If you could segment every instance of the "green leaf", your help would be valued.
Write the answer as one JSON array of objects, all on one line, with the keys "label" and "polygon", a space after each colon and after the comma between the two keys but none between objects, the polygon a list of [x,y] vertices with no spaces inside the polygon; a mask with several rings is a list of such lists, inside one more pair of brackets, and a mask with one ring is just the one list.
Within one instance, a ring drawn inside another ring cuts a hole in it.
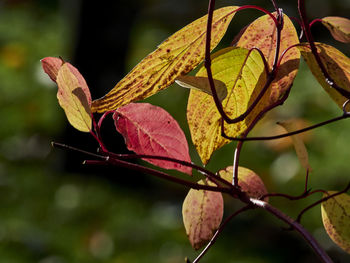
[{"label": "green leaf", "polygon": [[[237,117],[245,112],[253,102],[263,88],[267,80],[266,75],[264,62],[258,51],[252,50],[250,54],[248,49],[256,47],[262,50],[271,68],[273,63],[275,46],[274,41],[276,37],[276,29],[273,20],[267,15],[256,20],[246,28],[237,44],[238,47],[224,49],[214,54],[212,58],[212,68],[213,78],[226,84],[228,94],[222,103],[224,111],[231,118]],[[211,96],[195,90],[191,90],[188,101],[187,112],[187,118],[191,134],[192,140],[204,164],[208,162],[213,152],[231,141],[221,137],[221,117]],[[297,48],[292,48],[285,55],[280,66],[276,79],[268,89],[255,108],[243,121],[229,125],[225,123],[224,129],[226,134],[232,137],[236,137],[245,132],[263,110],[281,98],[291,85],[298,69],[300,54]],[[299,42],[294,26],[286,15],[282,35],[281,52],[290,46]],[[196,75],[199,77],[207,77],[206,69],[203,66]]]},{"label": "green leaf", "polygon": [[[267,190],[263,182],[259,176],[256,173],[249,169],[244,167],[239,166],[238,169],[238,184],[244,192],[246,192],[250,197],[258,199],[267,194],[268,194]],[[233,177],[233,166],[230,166],[225,169],[219,171],[219,175],[224,179],[229,182],[232,183]],[[268,197],[267,197],[263,200],[268,201]]]},{"label": "green leaf", "polygon": [[[309,162],[308,153],[305,145],[299,134],[291,136],[296,153],[301,164],[307,171],[311,172],[311,168]],[[291,132],[297,130],[298,128],[295,122],[291,121],[287,121],[283,122],[278,122],[278,124],[284,128],[287,132]]]},{"label": "green leaf", "polygon": [[[320,58],[326,70],[335,83],[340,87],[345,90],[350,91],[350,59],[338,50],[335,48],[329,45],[321,43],[316,43],[317,50]],[[316,61],[307,43],[302,43],[304,44],[298,47],[303,57],[311,71],[315,77],[321,85],[330,96],[337,104],[341,109],[344,102],[348,99],[341,95],[327,83],[325,78]]]},{"label": "green leaf", "polygon": [[[175,81],[176,83],[182,87],[186,88],[199,90],[206,93],[210,95],[212,95],[212,93],[208,78],[207,77],[203,77],[191,76],[183,75],[185,76],[179,76]],[[227,91],[226,86],[222,81],[216,80],[214,78],[214,84],[218,97],[221,102],[225,99],[227,95]]]},{"label": "green leaf", "polygon": [[76,74],[77,70],[72,70],[73,66],[65,62],[58,71],[57,77],[56,81],[58,86],[58,90],[57,97],[60,105],[64,110],[68,120],[73,127],[83,132],[87,132],[91,131],[92,123],[91,111],[90,107],[91,99],[89,91],[86,84],[84,79],[85,85],[80,82]]},{"label": "green leaf", "polygon": [[325,17],[321,19],[322,23],[331,33],[334,38],[335,39],[341,42],[346,43],[350,43],[350,20],[346,18],[330,16],[331,17]]},{"label": "green leaf", "polygon": [[[182,213],[183,215],[183,220],[187,235],[193,248],[197,250],[206,244],[213,236],[215,232],[219,227],[222,220],[223,214],[223,198],[221,193],[217,192],[202,190],[197,190],[191,189],[188,193],[183,203]],[[209,184],[203,180],[198,182],[201,184]]]},{"label": "green leaf", "polygon": [[[92,112],[103,112],[115,109],[131,102],[147,98],[172,84],[178,76],[188,73],[204,59],[205,52],[207,15],[191,23],[174,34],[167,39],[153,52],[146,57],[108,93],[103,97],[93,102],[92,107]],[[225,33],[228,26],[235,13],[236,5],[219,9],[215,11],[213,16],[211,50],[218,44]]]},{"label": "green leaf", "polygon": [[[264,63],[261,57],[257,51],[250,52],[246,49],[242,48],[227,48],[215,53],[212,57],[212,68],[213,78],[221,81],[226,84],[228,95],[222,102],[223,107],[227,115],[232,118],[238,116],[244,112],[255,97],[266,81],[266,77]],[[196,90],[191,89],[187,107],[187,118],[191,134],[192,140],[204,164],[208,162],[213,152],[230,141],[221,136],[221,116],[216,107],[212,96]],[[229,126],[225,126],[227,134],[231,136],[235,136],[240,134],[246,130],[248,123],[252,121],[252,114],[243,121]],[[200,76],[207,77],[206,69],[203,66],[198,72],[196,76]]]},{"label": "green leaf", "polygon": [[[321,204],[322,221],[326,231],[330,237],[337,245],[348,253],[350,253],[350,196],[344,193],[334,197]],[[331,195],[337,192],[329,191],[328,194]],[[324,195],[325,198],[328,195]]]}]

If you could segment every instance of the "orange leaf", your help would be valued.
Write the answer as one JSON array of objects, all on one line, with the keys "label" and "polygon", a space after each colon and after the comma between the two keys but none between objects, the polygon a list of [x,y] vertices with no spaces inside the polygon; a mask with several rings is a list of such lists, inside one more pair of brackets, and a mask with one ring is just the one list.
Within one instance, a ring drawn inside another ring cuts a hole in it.
[{"label": "orange leaf", "polygon": [[[309,162],[308,153],[305,145],[301,137],[301,134],[299,134],[291,136],[294,146],[296,153],[301,164],[306,170],[311,172],[311,168]],[[278,122],[278,124],[284,128],[287,132],[291,132],[297,130],[297,123],[293,121],[286,121],[284,122]]]},{"label": "orange leaf", "polygon": [[[350,59],[338,50],[335,48],[329,45],[321,43],[315,43],[316,45],[319,56],[326,70],[330,76],[337,85],[345,90],[350,91]],[[330,96],[337,104],[341,109],[344,102],[348,99],[341,95],[327,83],[325,78],[316,61],[307,43],[306,43],[298,47],[300,50],[303,57],[311,71],[321,85]]]},{"label": "orange leaf", "polygon": [[[268,15],[264,15],[256,20],[246,28],[236,45],[243,48],[250,49],[255,47],[260,49],[264,55],[271,68],[274,61],[276,45],[276,28],[274,22]],[[292,84],[298,70],[300,58],[300,54],[297,48],[291,48],[284,56],[280,66],[275,80],[272,84],[269,91],[267,92],[269,95],[269,99],[272,103],[279,99]],[[280,55],[289,47],[299,43],[299,39],[297,33],[293,24],[287,15],[284,14],[284,25],[281,34]]]},{"label": "orange leaf", "polygon": [[331,33],[334,38],[335,39],[341,42],[346,43],[350,43],[350,20],[346,18],[340,17],[335,17],[329,16],[331,17],[325,17],[320,20],[322,20],[322,24],[326,26],[327,28]]}]

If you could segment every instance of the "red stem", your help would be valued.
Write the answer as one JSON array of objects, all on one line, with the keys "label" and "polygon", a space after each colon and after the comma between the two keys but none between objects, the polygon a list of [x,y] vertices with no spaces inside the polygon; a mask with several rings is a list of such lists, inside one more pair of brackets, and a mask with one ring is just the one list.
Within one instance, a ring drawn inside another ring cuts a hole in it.
[{"label": "red stem", "polygon": [[[275,61],[272,72],[269,75],[264,87],[258,96],[247,110],[246,112],[241,115],[237,117],[232,119],[226,114],[220,101],[217,95],[211,69],[211,59],[210,55],[211,47],[211,32],[213,15],[215,4],[215,0],[210,0],[208,9],[207,30],[206,38],[205,57],[204,65],[207,71],[207,75],[212,93],[215,104],[220,114],[225,121],[230,124],[236,123],[243,120],[254,108],[263,96],[267,89],[274,79],[277,71],[276,67],[279,54],[280,36],[282,25],[273,14],[262,8],[257,6],[249,5],[243,6],[234,11],[235,12],[246,9],[251,9],[251,8],[259,10],[269,15],[273,20],[277,28],[277,43],[276,48]],[[268,67],[265,71],[268,72]]]},{"label": "red stem", "polygon": [[251,202],[257,207],[259,207],[265,210],[273,215],[282,221],[283,221],[289,225],[299,233],[306,241],[311,247],[318,256],[320,260],[324,263],[333,263],[332,259],[330,258],[324,250],[315,239],[302,225],[283,213],[279,210],[268,203],[267,202],[255,199],[251,199]]},{"label": "red stem", "polygon": [[310,45],[311,51],[313,54],[318,65],[324,76],[325,80],[329,86],[333,88],[339,93],[345,97],[349,99],[350,99],[350,92],[338,86],[331,77],[328,73],[323,63],[322,62],[317,50],[313,37],[311,33],[310,26],[307,19],[305,8],[305,1],[303,0],[298,0],[298,7],[299,13],[306,38]]},{"label": "red stem", "polygon": [[247,205],[238,210],[225,219],[225,221],[221,224],[219,228],[215,233],[212,238],[207,245],[192,263],[198,263],[200,260],[207,252],[210,248],[216,241],[219,235],[223,230],[228,223],[235,217],[245,211],[246,211],[253,208],[251,207],[253,206]]},{"label": "red stem", "polygon": [[322,19],[314,19],[311,23],[310,21],[309,27],[311,28],[315,23],[320,22],[322,23]]},{"label": "red stem", "polygon": [[232,194],[231,189],[217,186],[204,185],[196,183],[169,175],[163,172],[155,170],[151,168],[146,167],[136,164],[113,158],[108,158],[108,160],[101,161],[99,160],[86,160],[83,164],[92,165],[114,165],[120,167],[125,168],[139,172],[149,174],[153,176],[167,180],[178,184],[186,186],[193,189],[200,190],[205,190],[224,193]]},{"label": "red stem", "polygon": [[308,206],[301,211],[298,216],[296,220],[297,222],[301,222],[301,219],[304,213],[308,211],[310,209],[321,203],[326,201],[334,197],[347,192],[350,188],[350,183],[349,183],[344,190],[341,191],[328,196],[323,198]]}]

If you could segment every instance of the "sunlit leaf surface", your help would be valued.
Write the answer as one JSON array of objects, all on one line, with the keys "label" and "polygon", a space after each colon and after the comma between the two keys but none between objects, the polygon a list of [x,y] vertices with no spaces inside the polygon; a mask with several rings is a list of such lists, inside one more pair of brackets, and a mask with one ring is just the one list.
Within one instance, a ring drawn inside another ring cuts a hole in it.
[{"label": "sunlit leaf surface", "polygon": [[[335,83],[340,87],[350,92],[350,59],[341,52],[335,48],[329,45],[321,43],[316,43],[317,50],[323,64],[326,70]],[[299,48],[304,59],[308,65],[311,71],[321,85],[334,101],[342,108],[343,103],[348,99],[341,95],[327,83],[325,78],[316,61],[307,43],[306,43],[299,47]]]},{"label": "sunlit leaf surface", "polygon": [[90,92],[85,80],[78,70],[70,64],[58,58],[48,57],[42,60],[42,65],[45,72],[49,75],[51,79],[57,83],[58,87],[57,97],[60,105],[64,110],[68,120],[73,127],[83,132],[90,132],[92,124],[91,111],[91,97]]},{"label": "sunlit leaf surface", "polygon": [[[217,192],[208,191],[202,190],[197,190],[191,189],[188,193],[184,201],[182,210],[184,225],[190,242],[194,249],[198,249],[205,245],[213,236],[215,232],[220,225],[223,215],[223,198],[221,193]],[[199,183],[203,184],[207,184],[206,182],[200,181]]]},{"label": "sunlit leaf surface", "polygon": [[[244,192],[246,192],[250,197],[255,198],[260,198],[268,193],[266,188],[263,182],[259,176],[256,173],[249,169],[244,167],[239,166],[238,169],[238,184]],[[224,179],[229,182],[232,183],[233,177],[233,168],[234,167],[231,166],[219,171],[219,175]],[[263,200],[268,201],[267,197]]]},{"label": "sunlit leaf surface", "polygon": [[[191,162],[186,138],[182,130],[176,121],[171,115],[161,108],[147,103],[131,103],[118,109],[113,116],[116,128],[124,137],[128,149],[138,154],[161,156],[173,158],[184,161]],[[172,162],[162,160],[150,159],[143,159],[153,164],[166,169],[175,169],[188,174],[191,174],[192,169],[188,167]]]},{"label": "sunlit leaf surface", "polygon": [[[328,234],[333,241],[340,247],[348,253],[350,253],[350,196],[344,193],[328,200],[322,203],[321,208],[323,224]],[[332,194],[337,193],[329,190],[328,194]]]},{"label": "sunlit leaf surface", "polygon": [[[179,76],[175,81],[177,84],[185,88],[194,89],[199,90],[206,93],[210,95],[212,95],[212,93],[208,78],[207,77],[203,77],[193,76],[183,75],[185,76]],[[227,91],[226,86],[222,81],[216,80],[214,78],[214,83],[216,91],[218,98],[221,102],[225,99],[227,95]]]},{"label": "sunlit leaf surface", "polygon": [[346,43],[350,43],[350,20],[346,18],[330,16],[331,17],[325,17],[321,19],[323,23],[331,33],[334,38],[335,39],[341,42]]},{"label": "sunlit leaf surface", "polygon": [[[206,32],[207,16],[204,16],[181,29],[167,39],[153,52],[146,57],[109,92],[103,97],[93,102],[92,107],[92,112],[102,112],[115,109],[128,103],[146,98],[167,87],[179,76],[188,73],[204,59],[205,50]],[[215,11],[213,16],[211,50],[218,44],[225,33],[228,26],[235,13],[237,7],[232,6],[219,9]]]},{"label": "sunlit leaf surface", "polygon": [[[271,67],[273,63],[274,58],[276,35],[274,21],[268,16],[264,16],[256,20],[245,29],[237,43],[237,47],[224,49],[216,53],[212,58],[212,71],[214,79],[222,81],[226,85],[228,94],[226,98],[222,103],[225,112],[231,118],[237,117],[245,112],[253,102],[265,85],[267,77],[263,60],[258,51],[252,50],[250,54],[248,49],[256,47],[262,51]],[[191,90],[188,102],[187,113],[187,117],[193,142],[204,164],[208,162],[213,152],[230,141],[221,136],[221,117],[216,107],[212,97],[203,93],[193,90]],[[231,125],[225,124],[225,133],[232,137],[237,137],[246,131],[252,123],[263,110],[281,98],[291,85],[298,69],[300,54],[297,48],[292,48],[286,54],[283,59],[279,68],[276,79],[269,88],[259,103],[249,115],[242,121]],[[288,47],[299,42],[295,29],[289,18],[285,15],[285,24],[282,32],[281,53]],[[196,76],[208,76],[204,67],[199,70]]]}]

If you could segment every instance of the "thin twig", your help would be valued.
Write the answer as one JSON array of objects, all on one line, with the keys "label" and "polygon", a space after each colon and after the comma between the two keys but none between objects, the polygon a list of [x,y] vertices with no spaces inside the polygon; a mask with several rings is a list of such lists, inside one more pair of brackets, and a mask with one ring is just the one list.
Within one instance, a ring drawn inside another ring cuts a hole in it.
[{"label": "thin twig", "polygon": [[310,45],[311,51],[314,56],[317,63],[324,76],[325,80],[328,85],[334,89],[339,93],[348,99],[350,99],[350,92],[338,86],[334,81],[327,71],[319,55],[312,35],[311,32],[310,26],[307,19],[305,8],[305,1],[303,0],[298,0],[298,8],[304,32],[307,40]]},{"label": "thin twig", "polygon": [[301,219],[304,213],[308,211],[310,209],[334,197],[347,192],[350,188],[350,183],[349,183],[344,190],[341,191],[328,196],[321,199],[308,206],[301,211],[298,216],[296,220],[297,222],[301,222]]},{"label": "thin twig", "polygon": [[320,259],[323,263],[333,263],[332,259],[329,257],[325,251],[319,244],[316,240],[302,225],[283,213],[279,210],[268,203],[264,201],[256,199],[251,199],[251,202],[257,207],[259,207],[265,210],[286,223],[299,233],[303,237]]},{"label": "thin twig", "polygon": [[196,170],[207,177],[209,179],[214,179],[214,183],[219,183],[223,184],[232,188],[232,184],[216,174],[206,169],[191,162],[188,162],[181,160],[169,157],[163,156],[157,156],[141,154],[117,154],[109,152],[105,154],[107,155],[119,159],[148,159],[161,160],[168,161],[170,162],[179,164]]},{"label": "thin twig", "polygon": [[247,205],[238,210],[225,219],[225,221],[221,224],[219,228],[215,233],[212,238],[206,246],[202,251],[192,263],[198,263],[200,260],[207,252],[210,248],[216,241],[219,235],[223,230],[229,221],[230,221],[235,217],[245,211],[246,211],[253,208],[252,207],[251,205]]},{"label": "thin twig", "polygon": [[[213,15],[215,4],[215,0],[210,0],[209,3],[208,10],[207,27],[204,65],[207,71],[207,75],[212,93],[215,104],[221,116],[227,123],[231,124],[236,123],[243,120],[254,108],[263,96],[266,91],[274,79],[277,71],[276,65],[275,63],[273,67],[273,71],[269,75],[266,82],[264,87],[258,96],[253,103],[253,105],[247,109],[247,111],[240,116],[232,119],[226,114],[220,101],[217,95],[217,91],[216,91],[212,73],[211,68],[211,59],[210,55],[211,45],[211,34]],[[257,9],[266,13],[272,18],[277,28],[277,39],[280,39],[280,32],[282,28],[282,23],[275,18],[272,13],[271,13],[266,10],[256,6],[246,5],[248,6],[243,6],[234,11],[236,12],[245,9],[252,8]],[[276,52],[279,52],[279,46],[280,41],[277,41]],[[279,53],[276,54],[275,57],[279,55]],[[275,58],[276,64],[278,60]],[[267,67],[266,72],[269,71]]]},{"label": "thin twig", "polygon": [[131,163],[113,158],[108,158],[110,159],[102,161],[98,160],[88,160],[84,161],[84,164],[91,165],[111,165],[120,167],[125,168],[136,171],[141,173],[148,174],[176,183],[180,185],[183,185],[193,189],[200,190],[206,190],[216,192],[227,193],[232,195],[233,191],[229,188],[222,187],[216,186],[204,185],[196,183],[176,177],[168,175],[168,174],[151,168],[142,166],[137,164]]},{"label": "thin twig", "polygon": [[223,137],[230,140],[235,141],[263,141],[280,139],[286,137],[290,137],[290,136],[306,132],[313,129],[332,123],[340,120],[345,119],[350,117],[350,115],[341,115],[343,116],[336,117],[326,121],[297,130],[290,132],[272,136],[251,137],[247,137],[243,138],[239,137],[232,137],[225,135],[227,134],[222,134]]}]

